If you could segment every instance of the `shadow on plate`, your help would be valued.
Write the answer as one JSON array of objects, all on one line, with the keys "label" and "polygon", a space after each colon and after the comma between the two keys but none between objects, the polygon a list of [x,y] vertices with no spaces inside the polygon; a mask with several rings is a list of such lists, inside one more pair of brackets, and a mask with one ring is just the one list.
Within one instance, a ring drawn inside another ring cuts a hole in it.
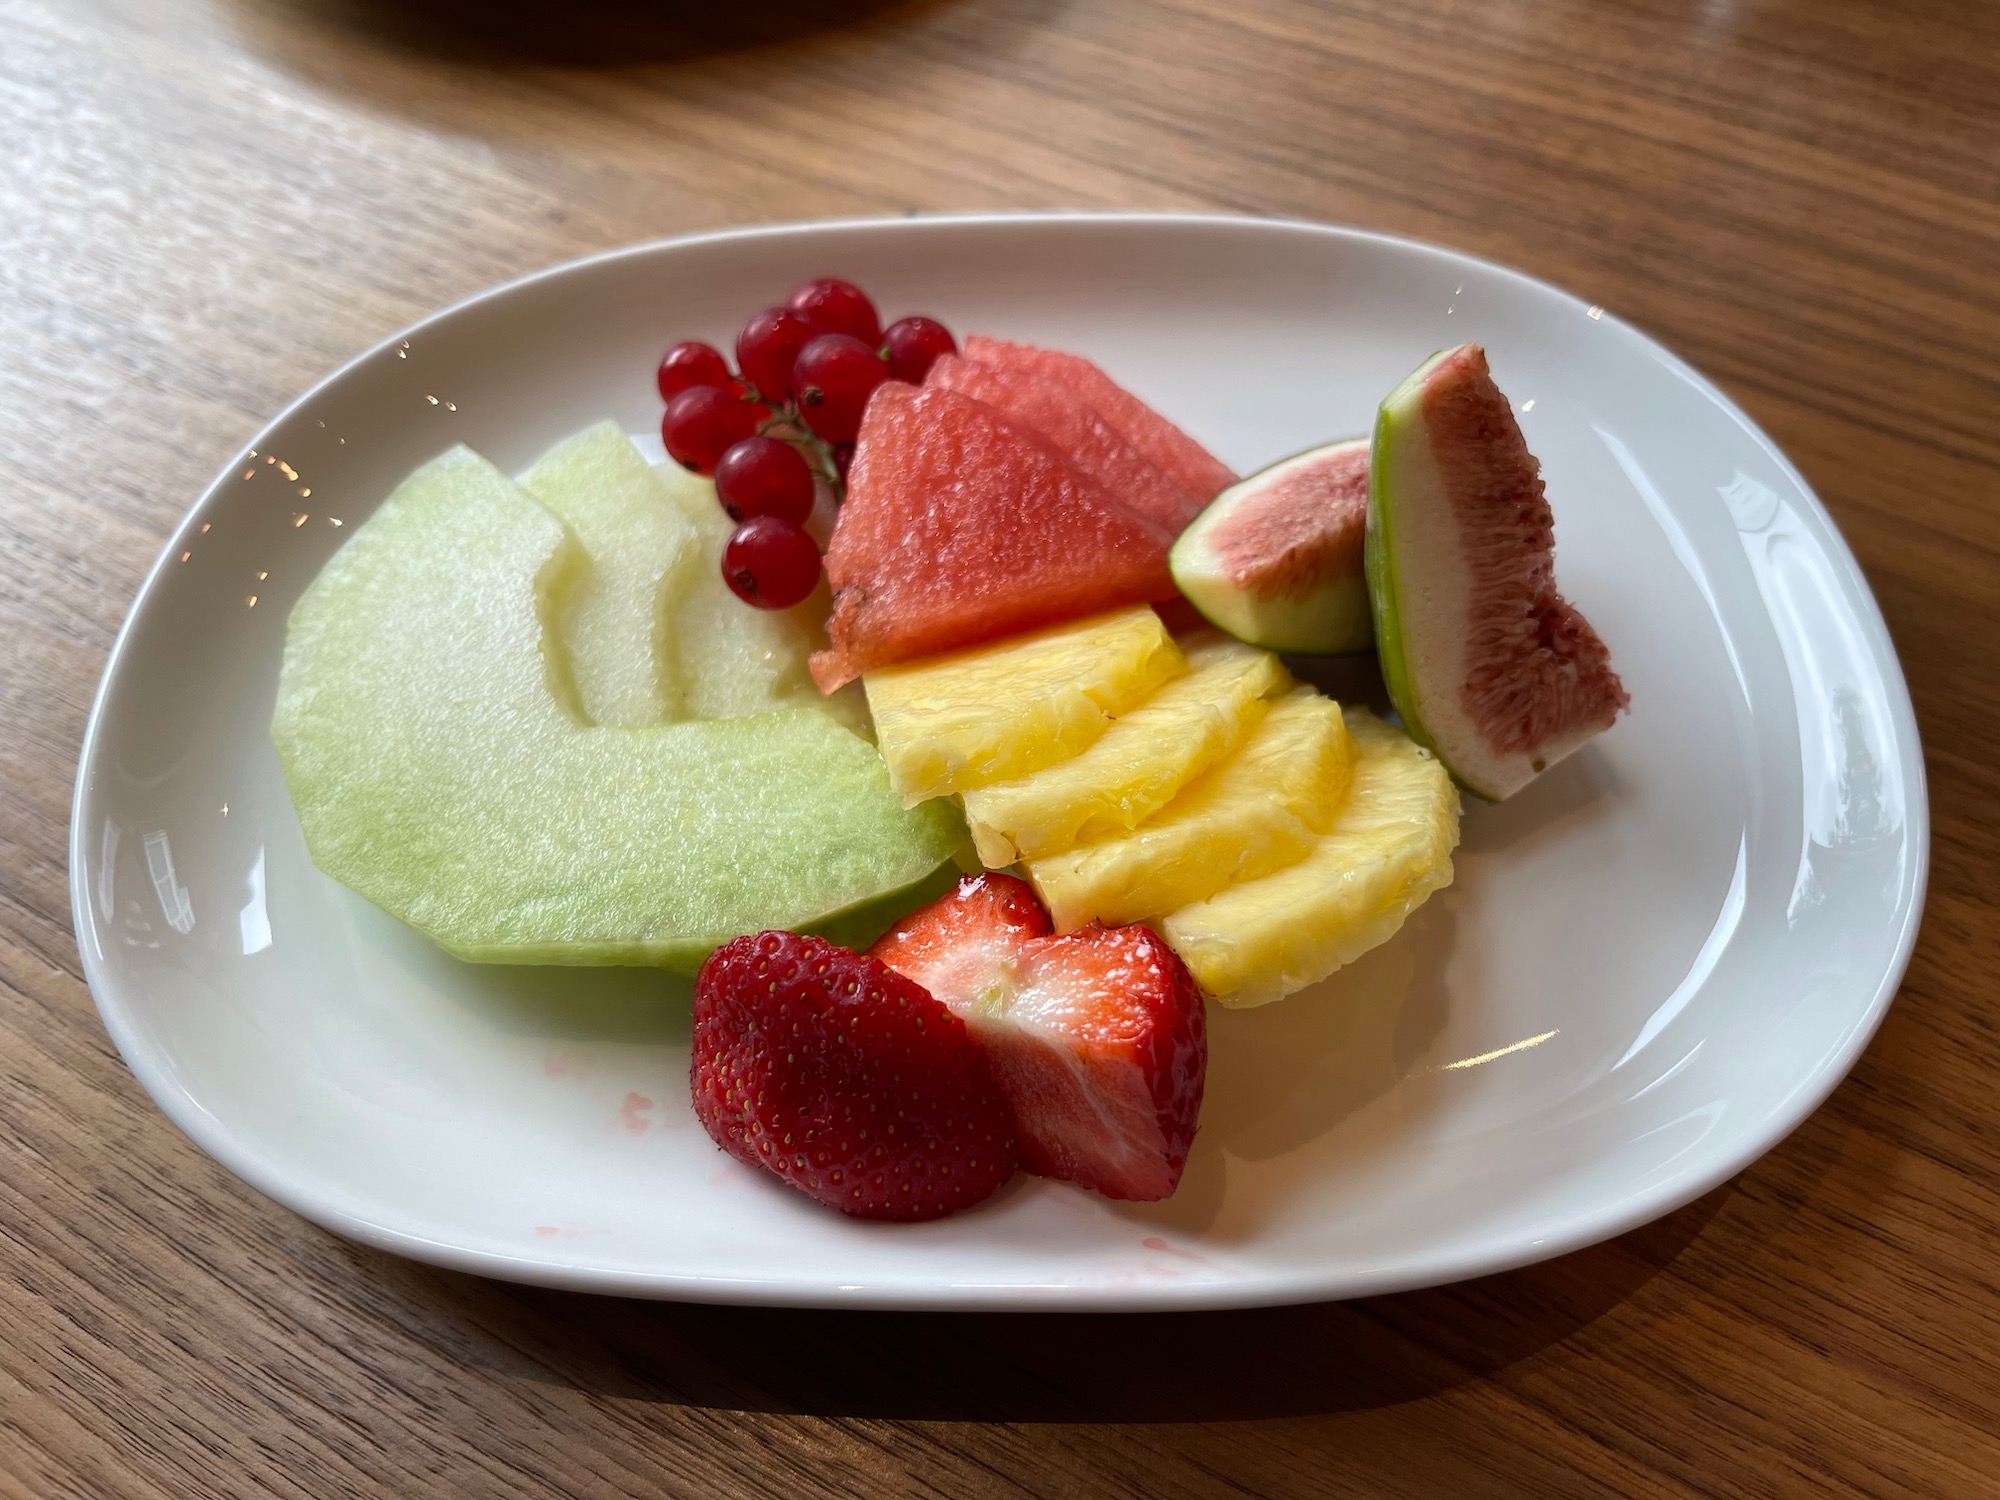
[{"label": "shadow on plate", "polygon": [[[553,1042],[686,1044],[691,1031],[692,981],[656,968],[472,963],[460,960],[355,893],[316,874],[311,878],[327,886],[331,912],[351,932],[350,951],[366,955],[393,977],[386,989],[411,985],[474,1017],[480,1026],[504,1034]],[[370,971],[363,971],[357,982],[368,984]]]},{"label": "shadow on plate", "polygon": [[1285,656],[1285,664],[1299,681],[1308,683],[1344,705],[1368,707],[1379,716],[1388,717],[1393,711],[1373,650],[1364,653],[1335,656]]},{"label": "shadow on plate", "polygon": [[[1173,1198],[1157,1204],[1115,1204],[1113,1210],[1131,1221],[1223,1243],[1253,1238],[1291,1203],[1290,1192],[1261,1193],[1255,1181],[1256,1165],[1317,1142],[1329,1143],[1336,1132],[1405,1079],[1435,1041],[1449,1014],[1446,969],[1452,952],[1453,902],[1447,890],[1414,913],[1401,934],[1327,980],[1274,1006],[1235,1011],[1209,1006],[1210,1060],[1200,1128],[1183,1182]],[[1381,1133],[1364,1129],[1343,1133],[1336,1147],[1351,1165],[1366,1157]]]},{"label": "shadow on plate", "polygon": [[[476,982],[454,984],[446,993],[500,1030],[555,1041],[685,1045],[691,1033],[691,986],[688,981],[653,969],[540,966],[480,965],[472,969]],[[440,955],[444,963],[456,964],[448,955]]]},{"label": "shadow on plate", "polygon": [[1608,760],[1594,744],[1558,763],[1503,803],[1491,804],[1466,794],[1461,850],[1469,854],[1493,853],[1551,830],[1594,806],[1614,802],[1621,788]]},{"label": "shadow on plate", "polygon": [[1048,1422],[1235,1420],[1367,1409],[1419,1399],[1495,1373],[1575,1334],[1629,1297],[1676,1260],[1735,1190],[1726,1186],[1643,1229],[1553,1262],[1457,1286],[1354,1302],[1249,1311],[1152,1315],[929,1314],[743,1309],[638,1302],[493,1283],[346,1246],[366,1280],[396,1285],[401,1300],[422,1306],[427,1335],[455,1359],[510,1377],[570,1387],[611,1399],[730,1410],[896,1420]]}]

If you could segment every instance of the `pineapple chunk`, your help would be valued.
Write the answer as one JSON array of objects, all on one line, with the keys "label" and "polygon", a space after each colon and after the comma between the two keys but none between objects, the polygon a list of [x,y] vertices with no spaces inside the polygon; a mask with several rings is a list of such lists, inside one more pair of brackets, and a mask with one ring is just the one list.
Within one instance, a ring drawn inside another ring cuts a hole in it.
[{"label": "pineapple chunk", "polygon": [[557,601],[558,634],[565,648],[581,714],[592,724],[634,728],[660,723],[680,689],[671,679],[670,654],[662,634],[662,609],[668,589],[681,592],[696,561],[697,530],[669,499],[664,481],[636,450],[622,428],[607,420],[570,438],[546,452],[518,482],[537,501],[556,516],[587,553],[591,565],[574,573],[575,585]]},{"label": "pineapple chunk", "polygon": [[1412,910],[1453,878],[1450,855],[1458,842],[1459,797],[1442,764],[1399,729],[1358,711],[1348,723],[1360,750],[1348,796],[1331,829],[1301,861],[1270,875],[1233,886],[1167,917],[1160,928],[1206,992],[1227,1006],[1253,1006],[1275,1001],[1327,976],[1392,936]]},{"label": "pineapple chunk", "polygon": [[1271,706],[1239,751],[1187,787],[1160,812],[1129,835],[1029,862],[1026,873],[1049,909],[1058,931],[1067,932],[1094,919],[1115,925],[1156,918],[1202,900],[1232,884],[1266,875],[1304,857],[1333,821],[1347,793],[1356,748],[1337,703],[1300,686]]},{"label": "pineapple chunk", "polygon": [[1189,670],[1129,712],[1115,719],[1099,739],[1075,756],[1019,780],[965,792],[965,813],[979,856],[988,868],[1000,868],[1125,834],[1170,802],[1184,785],[1239,746],[1265,715],[1269,697],[1290,685],[1289,675],[1274,655],[1217,634],[1183,646]]},{"label": "pineapple chunk", "polygon": [[880,749],[904,804],[1018,778],[1079,753],[1103,734],[1110,721],[1186,670],[1184,658],[1151,608],[1141,606],[976,648],[867,673],[863,681]]}]

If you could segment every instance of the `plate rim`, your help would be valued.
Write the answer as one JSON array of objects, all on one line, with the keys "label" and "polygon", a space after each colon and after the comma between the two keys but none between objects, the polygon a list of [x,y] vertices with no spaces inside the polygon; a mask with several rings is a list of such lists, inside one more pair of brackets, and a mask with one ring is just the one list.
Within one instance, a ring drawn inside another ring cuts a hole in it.
[{"label": "plate rim", "polygon": [[[1511,1271],[1612,1239],[1682,1208],[1737,1175],[1796,1131],[1847,1077],[1879,1029],[1908,971],[1927,901],[1932,829],[1922,741],[1905,673],[1877,599],[1847,540],[1814,488],[1762,427],[1715,383],[1646,331],[1546,280],[1448,245],[1356,226],[1287,216],[1140,210],[907,213],[768,223],[667,236],[586,254],[480,289],[385,336],[319,378],[265,422],[223,465],[172,530],[135,592],[105,659],[79,746],[67,844],[73,937],[93,1004],[126,1066],[162,1113],[209,1157],[263,1196],[342,1238],[445,1269],[526,1284],[591,1293],[725,1305],[950,1311],[1161,1312],[1281,1306],[1396,1293]],[[253,447],[352,371],[441,321],[539,282],[595,265],[694,245],[921,226],[1093,225],[1111,223],[1166,229],[1210,228],[1316,235],[1466,264],[1575,306],[1619,327],[1736,421],[1806,500],[1856,604],[1855,616],[1885,688],[1897,742],[1904,748],[1905,839],[1914,856],[1909,898],[1890,959],[1860,1021],[1748,1143],[1707,1165],[1573,1218],[1557,1232],[1401,1260],[1391,1272],[1291,1273],[1149,1286],[837,1285],[805,1278],[736,1280],[704,1274],[571,1266],[443,1242],[381,1223],[300,1186],[272,1159],[239,1137],[172,1078],[115,1001],[105,958],[94,950],[84,819],[104,716],[140,617],[183,541]]]}]

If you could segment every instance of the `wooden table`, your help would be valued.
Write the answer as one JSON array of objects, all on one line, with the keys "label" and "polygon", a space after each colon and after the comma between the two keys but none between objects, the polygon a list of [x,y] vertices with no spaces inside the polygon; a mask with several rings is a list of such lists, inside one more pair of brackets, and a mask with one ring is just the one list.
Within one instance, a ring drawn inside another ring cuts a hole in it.
[{"label": "wooden table", "polygon": [[[0,1497],[1097,1495],[2000,1495],[2000,917],[1989,895],[2000,839],[2000,8],[1970,0],[1413,0],[1409,1],[977,0],[690,6],[671,0],[0,0],[0,1143]],[[116,627],[171,523],[268,415],[322,372],[429,308],[528,269],[619,243],[722,224],[912,210],[1073,205],[1213,208],[1312,216],[1426,237],[1514,264],[1608,304],[1716,376],[1786,448],[1826,499],[1868,570],[1906,663],[1926,740],[1937,833],[1927,923],[1900,1000],[1854,1075],[1802,1130],[1733,1183],[1648,1229],[1547,1265],[1465,1286],[1342,1306],[1228,1315],[1068,1319],[751,1312],[621,1303],[503,1286],[413,1265],[337,1241],[261,1198],[196,1152],[142,1096],[92,1012],[72,938],[63,857],[73,766],[91,692]]]}]

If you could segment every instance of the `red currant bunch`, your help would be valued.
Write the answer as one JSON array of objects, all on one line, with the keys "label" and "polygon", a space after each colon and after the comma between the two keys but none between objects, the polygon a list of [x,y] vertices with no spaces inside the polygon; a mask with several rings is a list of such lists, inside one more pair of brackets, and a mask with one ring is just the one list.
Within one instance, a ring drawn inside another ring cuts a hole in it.
[{"label": "red currant bunch", "polygon": [[660,362],[656,381],[663,400],[662,440],[670,456],[692,471],[715,478],[718,501],[738,525],[724,551],[722,573],[737,596],[758,608],[788,608],[809,596],[820,575],[819,550],[806,530],[821,485],[839,503],[869,399],[889,379],[920,385],[937,359],[957,349],[949,329],[927,316],[903,317],[884,328],[874,303],[857,285],[823,276],[800,285],[784,303],[760,310],[745,323],[734,344],[736,370],[714,346],[693,340],[674,345]]}]

